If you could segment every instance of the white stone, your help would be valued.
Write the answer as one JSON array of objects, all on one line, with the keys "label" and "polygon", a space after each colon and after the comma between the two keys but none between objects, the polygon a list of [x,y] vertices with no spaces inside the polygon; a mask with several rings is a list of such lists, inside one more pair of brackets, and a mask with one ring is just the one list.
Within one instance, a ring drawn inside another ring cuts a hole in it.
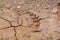
[{"label": "white stone", "polygon": [[17,6],[17,8],[20,8],[20,6]]}]

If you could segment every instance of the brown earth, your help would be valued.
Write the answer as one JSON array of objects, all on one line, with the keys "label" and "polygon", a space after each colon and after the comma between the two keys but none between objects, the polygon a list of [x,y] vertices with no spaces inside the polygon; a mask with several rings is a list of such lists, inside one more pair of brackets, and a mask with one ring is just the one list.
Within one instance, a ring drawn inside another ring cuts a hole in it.
[{"label": "brown earth", "polygon": [[60,40],[60,0],[0,0],[0,40]]}]

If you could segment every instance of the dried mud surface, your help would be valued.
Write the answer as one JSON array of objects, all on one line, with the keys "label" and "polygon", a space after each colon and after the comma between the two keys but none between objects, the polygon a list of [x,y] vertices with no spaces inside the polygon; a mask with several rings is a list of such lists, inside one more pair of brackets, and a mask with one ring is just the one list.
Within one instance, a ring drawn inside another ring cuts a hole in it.
[{"label": "dried mud surface", "polygon": [[0,40],[60,40],[60,0],[0,0]]}]

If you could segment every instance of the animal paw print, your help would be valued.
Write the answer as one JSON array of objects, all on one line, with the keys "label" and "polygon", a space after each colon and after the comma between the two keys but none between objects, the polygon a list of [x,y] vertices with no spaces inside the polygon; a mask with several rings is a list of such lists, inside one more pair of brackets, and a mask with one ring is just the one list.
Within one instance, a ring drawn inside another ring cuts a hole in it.
[{"label": "animal paw print", "polygon": [[[31,30],[38,30],[40,26],[40,21],[46,19],[46,18],[39,18],[41,17],[36,15],[36,14],[29,12],[25,12],[24,15],[28,15],[30,18],[32,22],[30,26],[28,27],[30,31]],[[50,17],[46,17],[48,18]]]},{"label": "animal paw print", "polygon": [[31,20],[32,21],[30,27],[29,25],[29,30],[37,30],[38,28],[39,26],[40,28],[40,20],[42,19],[38,18],[40,17],[35,14],[30,12],[26,12],[22,15],[28,15]]}]

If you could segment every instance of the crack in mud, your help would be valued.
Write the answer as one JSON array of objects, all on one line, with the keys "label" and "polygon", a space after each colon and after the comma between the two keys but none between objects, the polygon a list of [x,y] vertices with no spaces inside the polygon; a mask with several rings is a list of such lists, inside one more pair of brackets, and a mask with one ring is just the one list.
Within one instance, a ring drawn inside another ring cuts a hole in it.
[{"label": "crack in mud", "polygon": [[14,30],[15,34],[14,35],[16,40],[17,40],[16,36],[17,32],[15,28],[17,27],[14,27]]},{"label": "crack in mud", "polygon": [[22,26],[20,25],[14,26],[11,24],[12,22],[2,17],[0,17],[2,19],[8,22],[9,22],[10,26],[3,28],[0,29],[0,30],[9,28],[13,27],[14,29],[15,35],[14,33],[15,40],[17,40],[16,36],[17,32],[15,28],[19,26]]}]

